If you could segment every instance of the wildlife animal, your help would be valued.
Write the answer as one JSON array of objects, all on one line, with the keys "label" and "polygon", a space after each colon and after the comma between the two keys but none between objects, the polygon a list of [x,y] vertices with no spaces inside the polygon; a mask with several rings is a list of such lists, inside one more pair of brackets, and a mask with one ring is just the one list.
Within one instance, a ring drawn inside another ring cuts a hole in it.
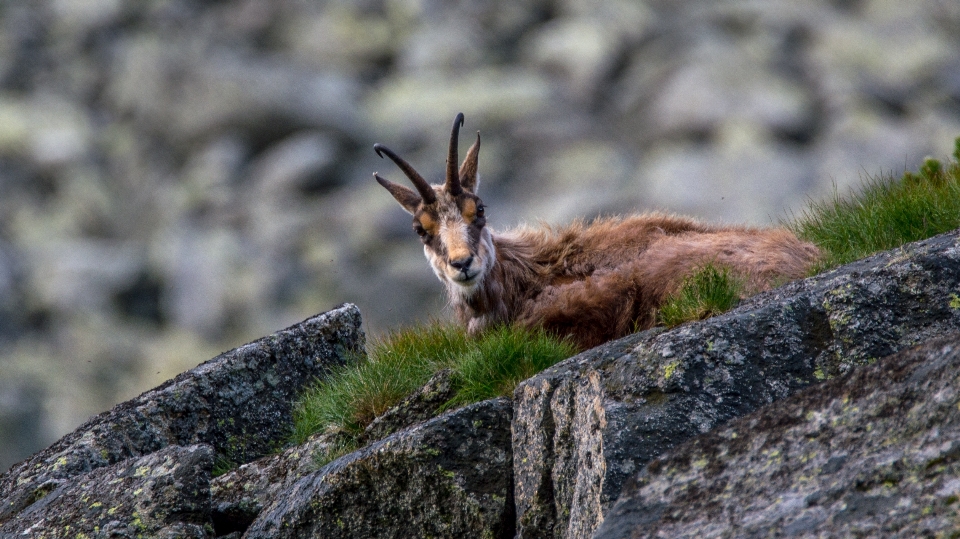
[{"label": "wildlife animal", "polygon": [[707,264],[724,267],[743,280],[748,295],[771,287],[774,283],[802,277],[819,257],[818,249],[787,230],[707,225],[690,218],[654,213],[605,218],[555,227],[523,227],[497,234],[487,224],[487,209],[477,194],[480,132],[458,169],[458,139],[464,116],[457,114],[449,141],[445,183],[432,186],[406,161],[381,143],[373,145],[377,155],[389,157],[413,184],[414,190],[374,174],[375,178],[413,218],[413,229],[420,239],[431,267],[444,286],[458,319],[472,335],[499,324],[514,324],[531,328],[541,327],[558,336],[571,338],[582,350],[656,324],[656,310],[690,273]]}]

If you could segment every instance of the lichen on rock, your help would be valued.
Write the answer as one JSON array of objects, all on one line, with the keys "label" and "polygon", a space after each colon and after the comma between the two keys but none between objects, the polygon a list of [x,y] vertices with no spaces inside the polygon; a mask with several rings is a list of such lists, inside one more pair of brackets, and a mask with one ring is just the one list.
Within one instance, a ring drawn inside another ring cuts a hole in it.
[{"label": "lichen on rock", "polygon": [[475,404],[450,412],[420,425],[396,433],[372,445],[337,460],[298,481],[260,515],[244,536],[248,539],[314,537],[420,537],[453,538],[476,537],[513,538],[514,526],[512,468],[510,437],[511,404],[508,399],[501,398]]},{"label": "lichen on rock", "polygon": [[30,537],[46,539],[92,537],[169,537],[205,539],[213,536],[210,520],[209,482],[213,464],[213,449],[206,445],[195,445],[189,447],[171,446],[143,457],[128,459],[63,481],[41,499],[0,526],[0,537]]},{"label": "lichen on rock", "polygon": [[41,452],[13,467],[0,478],[0,523],[8,520],[71,478],[125,459],[149,454],[172,445],[207,444],[213,448],[216,458],[239,464],[274,451],[285,443],[291,429],[293,401],[305,385],[346,361],[346,354],[362,349],[364,342],[359,310],[348,304],[214,358],[139,396],[97,416]]},{"label": "lichen on rock", "polygon": [[317,471],[316,458],[318,452],[327,452],[337,441],[338,433],[314,435],[304,443],[287,449],[277,454],[266,456],[241,466],[215,478],[211,481],[212,516],[216,533],[243,532],[253,523],[262,510],[283,495],[288,488],[304,476]]},{"label": "lichen on rock", "polygon": [[362,443],[369,443],[374,442],[402,429],[435,417],[447,402],[454,398],[457,389],[451,369],[441,369],[428,380],[422,387],[376,418],[364,429],[361,438]]},{"label": "lichen on rock", "polygon": [[752,537],[776,535],[807,537],[955,537],[957,504],[960,495],[960,392],[960,332],[905,351],[795,395],[684,444],[652,461],[635,479],[630,481],[595,537],[599,539],[658,537]]}]

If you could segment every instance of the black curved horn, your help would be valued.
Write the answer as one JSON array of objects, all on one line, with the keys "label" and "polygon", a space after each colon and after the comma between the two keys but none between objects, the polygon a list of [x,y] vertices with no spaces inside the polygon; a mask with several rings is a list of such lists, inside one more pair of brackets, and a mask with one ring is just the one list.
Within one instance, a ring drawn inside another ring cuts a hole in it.
[{"label": "black curved horn", "polygon": [[382,158],[385,153],[404,173],[411,181],[421,196],[425,204],[433,204],[437,200],[435,192],[428,182],[408,163],[391,150],[381,144],[378,143],[374,145],[375,152]]},{"label": "black curved horn", "polygon": [[464,117],[463,113],[458,113],[454,121],[451,134],[447,159],[446,184],[446,188],[447,192],[454,196],[462,194],[462,188],[459,176],[458,167],[458,146],[459,130],[464,122]]}]

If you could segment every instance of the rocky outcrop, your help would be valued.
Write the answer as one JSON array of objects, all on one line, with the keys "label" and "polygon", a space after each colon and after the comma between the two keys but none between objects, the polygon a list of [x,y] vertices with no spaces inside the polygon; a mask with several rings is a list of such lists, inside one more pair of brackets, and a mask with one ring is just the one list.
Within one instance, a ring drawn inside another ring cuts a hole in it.
[{"label": "rocky outcrop", "polygon": [[86,537],[135,538],[204,539],[211,536],[209,484],[215,455],[208,445],[195,445],[189,447],[171,446],[142,457],[127,459],[63,481],[37,501],[0,526],[0,537],[25,537],[49,539],[73,539]]},{"label": "rocky outcrop", "polygon": [[347,361],[348,354],[360,352],[364,344],[359,311],[354,305],[346,305],[221,355],[140,396],[94,418],[48,448],[15,466],[0,478],[0,522],[9,520],[72,478],[125,459],[148,455],[169,446],[203,443],[210,446],[218,460],[235,463],[246,462],[280,448],[290,434],[293,401],[307,384]]},{"label": "rocky outcrop", "polygon": [[[81,536],[142,537],[298,537],[313,533],[344,537],[512,537],[515,523],[512,493],[511,400],[502,398],[475,404],[435,417],[437,408],[452,397],[450,371],[438,372],[422,390],[387,413],[365,437],[387,438],[320,468],[315,453],[337,443],[337,435],[314,437],[304,444],[270,455],[289,440],[292,404],[307,383],[323,376],[362,348],[364,339],[356,306],[347,305],[220,356],[96,418],[42,452],[10,469],[0,480],[0,536],[73,537]],[[213,466],[254,460],[211,480]]]},{"label": "rocky outcrop", "polygon": [[755,297],[727,314],[664,332],[656,330],[627,337],[576,356],[522,383],[515,392],[514,430],[516,498],[519,537],[589,537],[616,500],[624,481],[665,450],[734,418],[781,399],[805,387],[939,335],[960,329],[960,310],[956,300],[960,285],[960,230],[911,244]]},{"label": "rocky outcrop", "polygon": [[514,534],[512,455],[510,440],[511,403],[506,399],[495,399],[464,407],[392,436],[331,463],[296,483],[261,514],[243,537],[250,539],[321,537],[360,538],[401,538],[416,537],[457,538],[511,538]]},{"label": "rocky outcrop", "polygon": [[[213,524],[218,534],[247,531],[246,537],[305,537],[313,534],[328,537],[513,537],[514,524],[510,424],[512,408],[508,399],[498,399],[469,406],[423,422],[418,411],[406,420],[414,426],[320,468],[316,463],[317,454],[325,454],[338,442],[336,433],[317,436],[303,444],[244,465],[212,480]],[[439,387],[449,385],[449,370],[425,384],[430,395]],[[396,419],[399,413],[395,410],[386,414]]]},{"label": "rocky outcrop", "polygon": [[[873,534],[943,529],[955,508],[960,480],[955,439],[960,329],[960,230],[898,248],[757,296],[724,315],[674,328],[638,333],[570,358],[520,384],[513,397],[481,402],[431,417],[453,395],[450,373],[442,370],[417,392],[379,418],[363,436],[368,445],[326,464],[314,458],[340,443],[335,431],[316,436],[301,445],[274,452],[287,437],[291,404],[304,382],[322,374],[364,343],[355,306],[345,306],[225,354],[104,414],[0,478],[0,536],[29,533],[58,538],[67,532],[159,537],[439,537],[638,537],[658,531],[671,536],[735,537],[784,530],[802,536]],[[211,480],[212,463],[230,458],[245,464]],[[925,342],[929,344],[886,360],[878,359]]]},{"label": "rocky outcrop", "polygon": [[673,537],[865,537],[906,538],[955,536],[957,506],[960,493],[960,332],[864,367],[779,402],[694,439],[657,458],[629,483],[597,534],[595,539]]}]

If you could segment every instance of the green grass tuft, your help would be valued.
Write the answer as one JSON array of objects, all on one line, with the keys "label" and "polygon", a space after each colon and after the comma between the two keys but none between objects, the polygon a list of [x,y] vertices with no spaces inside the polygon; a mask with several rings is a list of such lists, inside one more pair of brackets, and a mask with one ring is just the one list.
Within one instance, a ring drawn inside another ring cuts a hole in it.
[{"label": "green grass tuft", "polygon": [[444,368],[452,368],[458,391],[449,406],[466,404],[510,393],[520,381],[575,353],[575,347],[546,333],[505,326],[488,331],[476,339],[468,337],[460,327],[435,323],[392,333],[370,345],[367,358],[357,358],[349,365],[337,370],[326,379],[306,389],[294,411],[294,442],[300,444],[316,432],[339,432],[348,437],[357,437],[370,422],[426,383],[433,374]]},{"label": "green grass tuft", "polygon": [[522,330],[510,327],[501,327],[488,332],[475,342],[452,366],[455,378],[459,387],[456,395],[450,404],[462,405],[512,393],[519,383],[563,359],[573,355],[578,351],[572,342],[558,339],[541,330]]},{"label": "green grass tuft", "polygon": [[847,197],[841,197],[835,193],[832,199],[824,202],[812,202],[795,222],[785,224],[800,237],[818,245],[824,254],[821,264],[814,268],[815,273],[860,259],[878,252],[895,248],[909,242],[921,240],[960,227],[960,137],[955,141],[954,161],[945,164],[929,157],[916,173],[907,172],[899,179],[882,176],[865,181],[855,193]]},{"label": "green grass tuft", "polygon": [[735,276],[726,268],[708,264],[701,267],[685,278],[678,291],[662,305],[657,314],[658,323],[668,327],[673,327],[688,321],[701,320],[729,310],[738,304],[744,289],[744,282]]},{"label": "green grass tuft", "polygon": [[212,477],[218,477],[227,473],[238,467],[238,465],[230,459],[222,455],[217,455],[214,460],[214,464],[211,473]]},{"label": "green grass tuft", "polygon": [[467,348],[467,338],[463,331],[451,325],[433,324],[402,331],[392,332],[382,339],[371,343],[367,357],[356,356],[352,363],[333,372],[325,381],[315,384],[304,392],[294,411],[294,439],[301,444],[312,434],[330,430],[341,431],[347,435],[358,435],[375,418],[424,384],[432,374],[450,362],[450,356],[460,355]]}]

